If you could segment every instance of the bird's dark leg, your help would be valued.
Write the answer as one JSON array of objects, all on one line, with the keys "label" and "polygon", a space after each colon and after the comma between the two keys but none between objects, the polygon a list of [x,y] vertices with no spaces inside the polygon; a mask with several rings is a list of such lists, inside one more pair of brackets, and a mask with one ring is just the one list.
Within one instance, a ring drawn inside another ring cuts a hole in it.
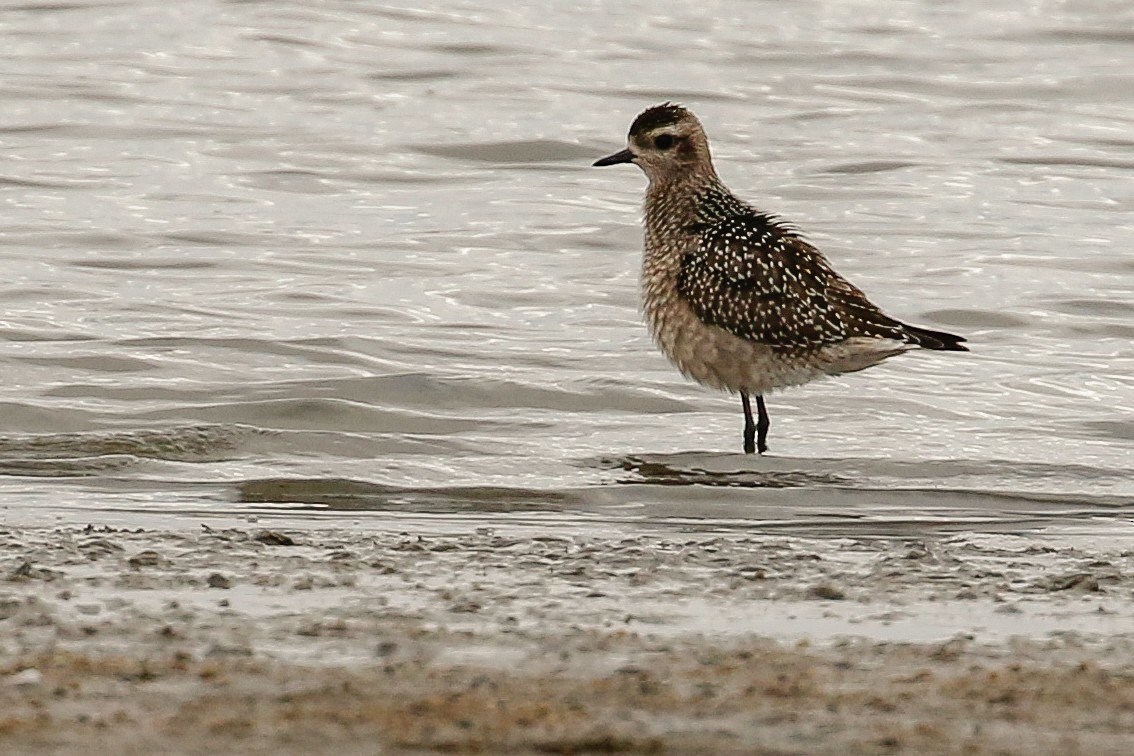
[{"label": "bird's dark leg", "polygon": [[[749,454],[754,453],[756,449],[755,443],[756,425],[753,420],[752,411],[748,392],[740,391],[745,418],[744,433],[744,453]],[[761,416],[766,418],[763,414],[763,409],[762,398],[758,396],[758,405],[761,409]]]},{"label": "bird's dark leg", "polygon": [[[766,440],[770,422],[766,409],[764,399],[761,394],[756,397],[758,413],[758,421],[756,425],[756,430],[758,431],[757,448],[760,454],[764,454],[767,450]],[[749,411],[748,419],[750,423],[751,416]]]}]

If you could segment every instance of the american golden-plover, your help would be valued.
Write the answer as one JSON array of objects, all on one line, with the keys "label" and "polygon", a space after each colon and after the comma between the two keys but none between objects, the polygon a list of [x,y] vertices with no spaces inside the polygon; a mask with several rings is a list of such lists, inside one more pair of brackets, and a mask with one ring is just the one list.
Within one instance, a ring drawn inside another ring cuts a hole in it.
[{"label": "american golden-plover", "polygon": [[[647,109],[635,119],[629,131],[628,148],[594,162],[595,166],[636,163],[648,177],[644,216],[645,240],[641,279],[644,317],[658,346],[683,374],[705,385],[740,394],[745,417],[744,451],[765,453],[769,422],[763,395],[775,389],[802,384],[822,377],[858,371],[916,347],[934,350],[967,351],[963,337],[905,324],[886,315],[857,288],[834,271],[823,255],[790,226],[738,199],[721,181],[713,166],[707,137],[698,119],[688,109],[668,103]],[[750,397],[755,396],[759,421],[753,421]]]}]

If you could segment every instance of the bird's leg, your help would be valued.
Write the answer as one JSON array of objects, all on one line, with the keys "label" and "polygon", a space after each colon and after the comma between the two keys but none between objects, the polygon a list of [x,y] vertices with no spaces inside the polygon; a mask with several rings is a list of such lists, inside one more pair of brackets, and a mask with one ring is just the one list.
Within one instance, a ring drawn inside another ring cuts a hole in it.
[{"label": "bird's leg", "polygon": [[[758,412],[758,421],[756,425],[756,430],[758,431],[757,448],[761,455],[767,451],[767,446],[766,442],[770,421],[766,409],[764,399],[762,395],[757,395],[756,399]],[[751,422],[751,416],[749,411],[748,417],[748,421]]]},{"label": "bird's leg", "polygon": [[[754,453],[756,449],[755,442],[756,425],[753,420],[752,411],[748,392],[740,391],[745,418],[744,433],[744,453],[749,454]],[[766,415],[764,415],[762,397],[757,396],[760,411],[762,420],[766,423]]]}]

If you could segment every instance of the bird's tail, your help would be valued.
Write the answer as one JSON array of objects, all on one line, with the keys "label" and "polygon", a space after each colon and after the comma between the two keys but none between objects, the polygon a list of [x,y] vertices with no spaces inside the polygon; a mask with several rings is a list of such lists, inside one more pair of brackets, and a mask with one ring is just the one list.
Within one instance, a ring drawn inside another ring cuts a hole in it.
[{"label": "bird's tail", "polygon": [[930,350],[955,351],[970,351],[961,343],[966,341],[965,338],[952,334],[903,324],[903,329],[908,342]]}]

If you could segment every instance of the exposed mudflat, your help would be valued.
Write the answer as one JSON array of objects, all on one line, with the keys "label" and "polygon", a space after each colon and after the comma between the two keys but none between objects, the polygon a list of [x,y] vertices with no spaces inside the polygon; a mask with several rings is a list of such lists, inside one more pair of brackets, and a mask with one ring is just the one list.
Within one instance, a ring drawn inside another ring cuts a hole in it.
[{"label": "exposed mudflat", "polygon": [[414,751],[541,753],[888,753],[1129,754],[1134,736],[1134,551],[1119,543],[1109,550],[1067,540],[1049,546],[1032,537],[959,535],[928,541],[859,538],[815,539],[757,536],[543,536],[483,529],[463,536],[332,530],[127,531],[91,528],[0,530],[0,741],[8,753],[398,753]]}]

